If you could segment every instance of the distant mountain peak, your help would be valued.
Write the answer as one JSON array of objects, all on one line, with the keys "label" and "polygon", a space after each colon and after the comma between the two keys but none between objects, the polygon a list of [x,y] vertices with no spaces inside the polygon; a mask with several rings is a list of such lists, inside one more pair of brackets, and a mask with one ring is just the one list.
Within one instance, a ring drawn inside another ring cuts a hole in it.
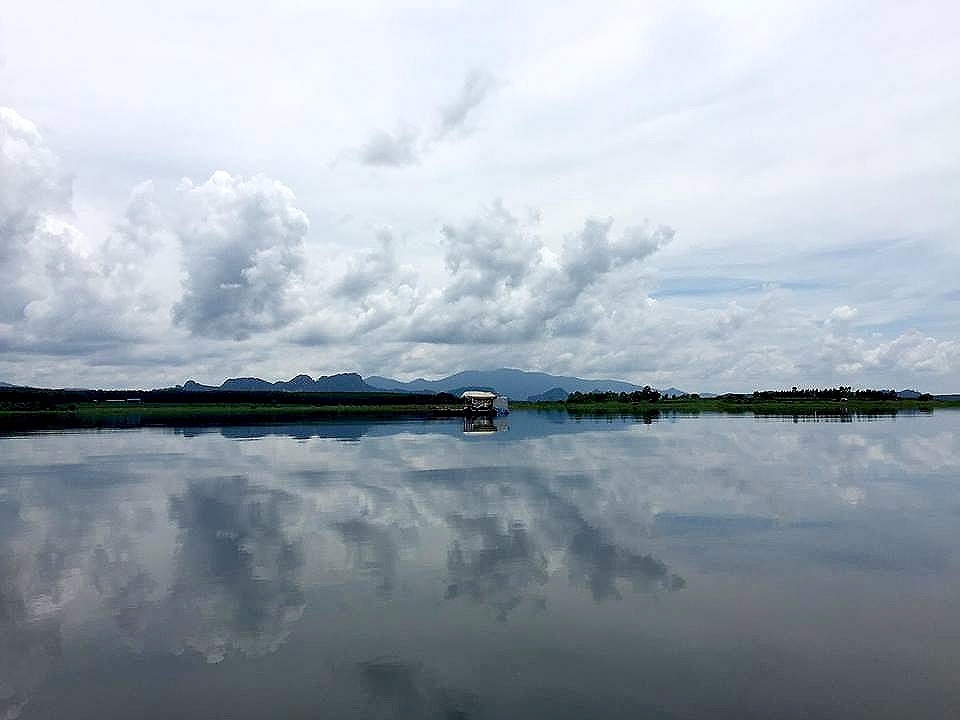
[{"label": "distant mountain peak", "polygon": [[202,385],[193,380],[186,381],[183,386],[184,391],[199,391],[220,390],[253,392],[260,391],[330,392],[375,392],[379,389],[366,384],[359,374],[350,372],[318,377],[315,381],[308,374],[299,374],[288,381],[269,382],[260,378],[250,377],[229,378],[219,386]]},{"label": "distant mountain peak", "polygon": [[[616,379],[587,379],[570,376],[559,376],[537,371],[529,371],[512,368],[501,368],[493,370],[466,370],[435,380],[428,380],[421,377],[407,382],[379,376],[362,377],[356,372],[347,372],[320,376],[315,379],[303,372],[286,381],[272,382],[254,377],[229,378],[218,386],[203,385],[193,380],[186,381],[182,387],[186,391],[230,390],[237,391],[355,392],[457,393],[470,389],[488,389],[517,400],[525,400],[529,398],[558,400],[573,392],[630,392],[641,390],[643,386]],[[675,388],[668,388],[666,394],[683,394]]]},{"label": "distant mountain peak", "polygon": [[[528,371],[511,368],[501,368],[487,371],[467,370],[436,380],[427,380],[420,378],[407,382],[376,376],[366,378],[366,382],[375,388],[392,391],[417,392],[454,392],[461,389],[490,388],[501,394],[517,400],[522,400],[560,389],[563,393],[600,391],[629,392],[642,389],[642,387],[625,381],[606,379],[593,380],[566,376],[558,376],[536,371]],[[550,397],[558,397],[559,393],[553,392]]]}]

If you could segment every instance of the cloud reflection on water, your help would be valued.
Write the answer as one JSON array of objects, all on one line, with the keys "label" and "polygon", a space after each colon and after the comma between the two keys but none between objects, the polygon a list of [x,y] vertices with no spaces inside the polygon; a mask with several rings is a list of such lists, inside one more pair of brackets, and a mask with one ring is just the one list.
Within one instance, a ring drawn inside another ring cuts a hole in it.
[{"label": "cloud reflection on water", "polygon": [[185,493],[170,499],[170,515],[180,530],[174,583],[161,608],[176,650],[188,647],[201,653],[209,663],[221,660],[232,651],[252,657],[275,651],[285,640],[293,624],[300,618],[305,604],[300,580],[304,553],[300,542],[289,537],[286,528],[295,524],[300,498],[281,491],[260,488],[240,477],[192,482]]},{"label": "cloud reflection on water", "polygon": [[[289,433],[203,433],[190,437],[157,431],[36,437],[5,442],[7,465],[0,474],[0,715],[14,716],[60,662],[65,627],[109,620],[114,642],[149,657],[157,654],[196,655],[210,663],[270,656],[291,642],[306,612],[326,624],[331,607],[375,605],[389,616],[405,603],[433,612],[525,623],[517,608],[552,609],[554,600],[607,603],[612,613],[632,595],[683,590],[691,573],[711,572],[783,576],[817,567],[912,576],[948,572],[953,562],[937,536],[903,519],[904,508],[918,518],[947,506],[958,463],[957,433],[911,423],[914,436],[850,427],[795,427],[737,419],[649,427],[629,423],[596,432],[588,422],[575,433],[528,432],[517,418],[505,443],[501,437],[463,439],[458,428],[424,424],[375,426],[352,443],[356,428]],[[401,654],[394,660],[364,661],[349,672],[375,695],[371,713],[399,717],[407,706],[423,713],[476,715],[470,694],[456,690]],[[316,605],[320,587],[327,604]]]}]

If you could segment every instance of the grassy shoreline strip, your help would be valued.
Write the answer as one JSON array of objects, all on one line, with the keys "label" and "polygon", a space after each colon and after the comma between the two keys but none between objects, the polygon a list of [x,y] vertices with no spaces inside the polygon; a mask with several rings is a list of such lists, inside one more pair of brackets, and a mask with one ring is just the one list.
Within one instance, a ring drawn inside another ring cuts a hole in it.
[{"label": "grassy shoreline strip", "polygon": [[820,413],[884,414],[902,411],[916,411],[925,412],[940,408],[960,408],[960,401],[899,399],[895,400],[858,400],[844,401],[803,399],[791,400],[744,399],[739,401],[715,398],[702,398],[696,399],[681,398],[677,399],[664,399],[654,402],[624,402],[616,401],[571,403],[562,401],[529,403],[517,402],[511,404],[513,408],[553,411],[565,411],[572,414],[610,414],[688,413],[711,412],[733,414],[752,413],[766,415],[786,415]]},{"label": "grassy shoreline strip", "polygon": [[[149,403],[121,404],[89,402],[39,408],[0,407],[0,430],[12,430],[122,427],[240,425],[355,419],[388,420],[424,420],[457,417],[463,413],[459,405],[389,404],[347,404],[201,403]],[[924,400],[859,400],[853,401],[744,399],[740,401],[725,399],[661,399],[656,402],[516,402],[511,405],[516,410],[565,412],[571,416],[616,415],[645,417],[707,413],[767,416],[796,416],[817,417],[894,415],[901,411],[926,413],[941,408],[960,408],[960,401]]]}]

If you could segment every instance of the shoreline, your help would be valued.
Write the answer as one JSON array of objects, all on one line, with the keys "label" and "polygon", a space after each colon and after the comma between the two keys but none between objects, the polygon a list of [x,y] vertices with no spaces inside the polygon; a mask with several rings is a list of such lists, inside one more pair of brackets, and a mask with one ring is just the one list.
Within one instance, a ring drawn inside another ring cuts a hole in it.
[{"label": "shoreline", "polygon": [[22,430],[145,427],[184,427],[189,426],[248,425],[358,419],[391,420],[424,420],[458,418],[465,416],[462,408],[449,406],[397,405],[328,405],[227,403],[217,404],[124,404],[112,405],[89,403],[79,403],[74,405],[39,409],[0,409],[0,430],[13,431]]},{"label": "shoreline", "polygon": [[835,400],[785,399],[753,399],[748,397],[737,400],[718,398],[680,399],[662,399],[655,402],[625,402],[617,401],[595,402],[562,402],[512,403],[513,408],[546,411],[564,411],[573,415],[594,415],[617,414],[633,415],[660,414],[693,414],[706,413],[742,415],[751,413],[760,416],[785,416],[822,414],[826,416],[888,415],[903,412],[931,413],[936,409],[960,409],[960,401],[899,399],[839,401]]},{"label": "shoreline", "polygon": [[[287,423],[362,420],[388,421],[453,419],[465,417],[466,412],[458,405],[392,404],[295,404],[237,402],[231,403],[104,403],[83,402],[42,407],[0,407],[0,431],[15,431],[97,428],[236,426]],[[842,402],[817,400],[773,401],[766,400],[737,402],[715,399],[682,399],[653,402],[595,402],[579,403],[557,402],[514,402],[511,409],[515,412],[562,412],[571,417],[610,416],[633,417],[650,421],[660,417],[695,416],[701,414],[742,415],[752,414],[757,417],[847,418],[893,416],[903,412],[911,414],[930,414],[939,409],[959,409],[960,401],[941,401],[895,400]]]}]

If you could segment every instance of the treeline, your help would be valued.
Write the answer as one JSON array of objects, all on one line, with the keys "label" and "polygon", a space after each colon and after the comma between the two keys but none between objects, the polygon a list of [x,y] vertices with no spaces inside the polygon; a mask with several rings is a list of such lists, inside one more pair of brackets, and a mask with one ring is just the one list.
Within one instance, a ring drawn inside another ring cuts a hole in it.
[{"label": "treeline", "polygon": [[643,402],[654,403],[661,400],[662,394],[648,385],[638,391],[617,393],[611,391],[582,393],[578,391],[570,394],[566,401],[567,405],[606,403],[639,403]]},{"label": "treeline", "polygon": [[[839,386],[831,388],[800,388],[794,387],[788,390],[756,390],[752,394],[730,393],[719,395],[706,402],[745,404],[768,402],[816,401],[842,402],[846,401],[885,402],[902,400],[895,390],[860,389],[855,390],[850,386]],[[700,395],[695,394],[678,396],[672,399],[648,386],[641,390],[630,392],[575,392],[570,394],[565,403],[569,405],[627,404],[654,403],[661,401],[701,401]],[[922,401],[929,401],[935,399],[929,394],[921,394],[916,399]]]},{"label": "treeline", "polygon": [[460,400],[449,393],[425,394],[379,392],[375,393],[353,392],[223,391],[219,390],[186,392],[178,389],[137,390],[74,390],[23,388],[0,388],[0,409],[27,409],[32,410],[55,409],[83,403],[132,403],[184,405],[240,404],[263,405],[380,406],[414,405],[423,406],[460,404]]},{"label": "treeline", "polygon": [[[898,393],[894,390],[859,389],[854,391],[851,386],[839,386],[834,388],[801,388],[793,387],[789,390],[778,390],[754,391],[751,397],[761,400],[826,400],[841,401],[846,400],[880,401],[899,400]],[[932,400],[932,396],[928,394],[923,394],[917,399],[924,400]]]}]

